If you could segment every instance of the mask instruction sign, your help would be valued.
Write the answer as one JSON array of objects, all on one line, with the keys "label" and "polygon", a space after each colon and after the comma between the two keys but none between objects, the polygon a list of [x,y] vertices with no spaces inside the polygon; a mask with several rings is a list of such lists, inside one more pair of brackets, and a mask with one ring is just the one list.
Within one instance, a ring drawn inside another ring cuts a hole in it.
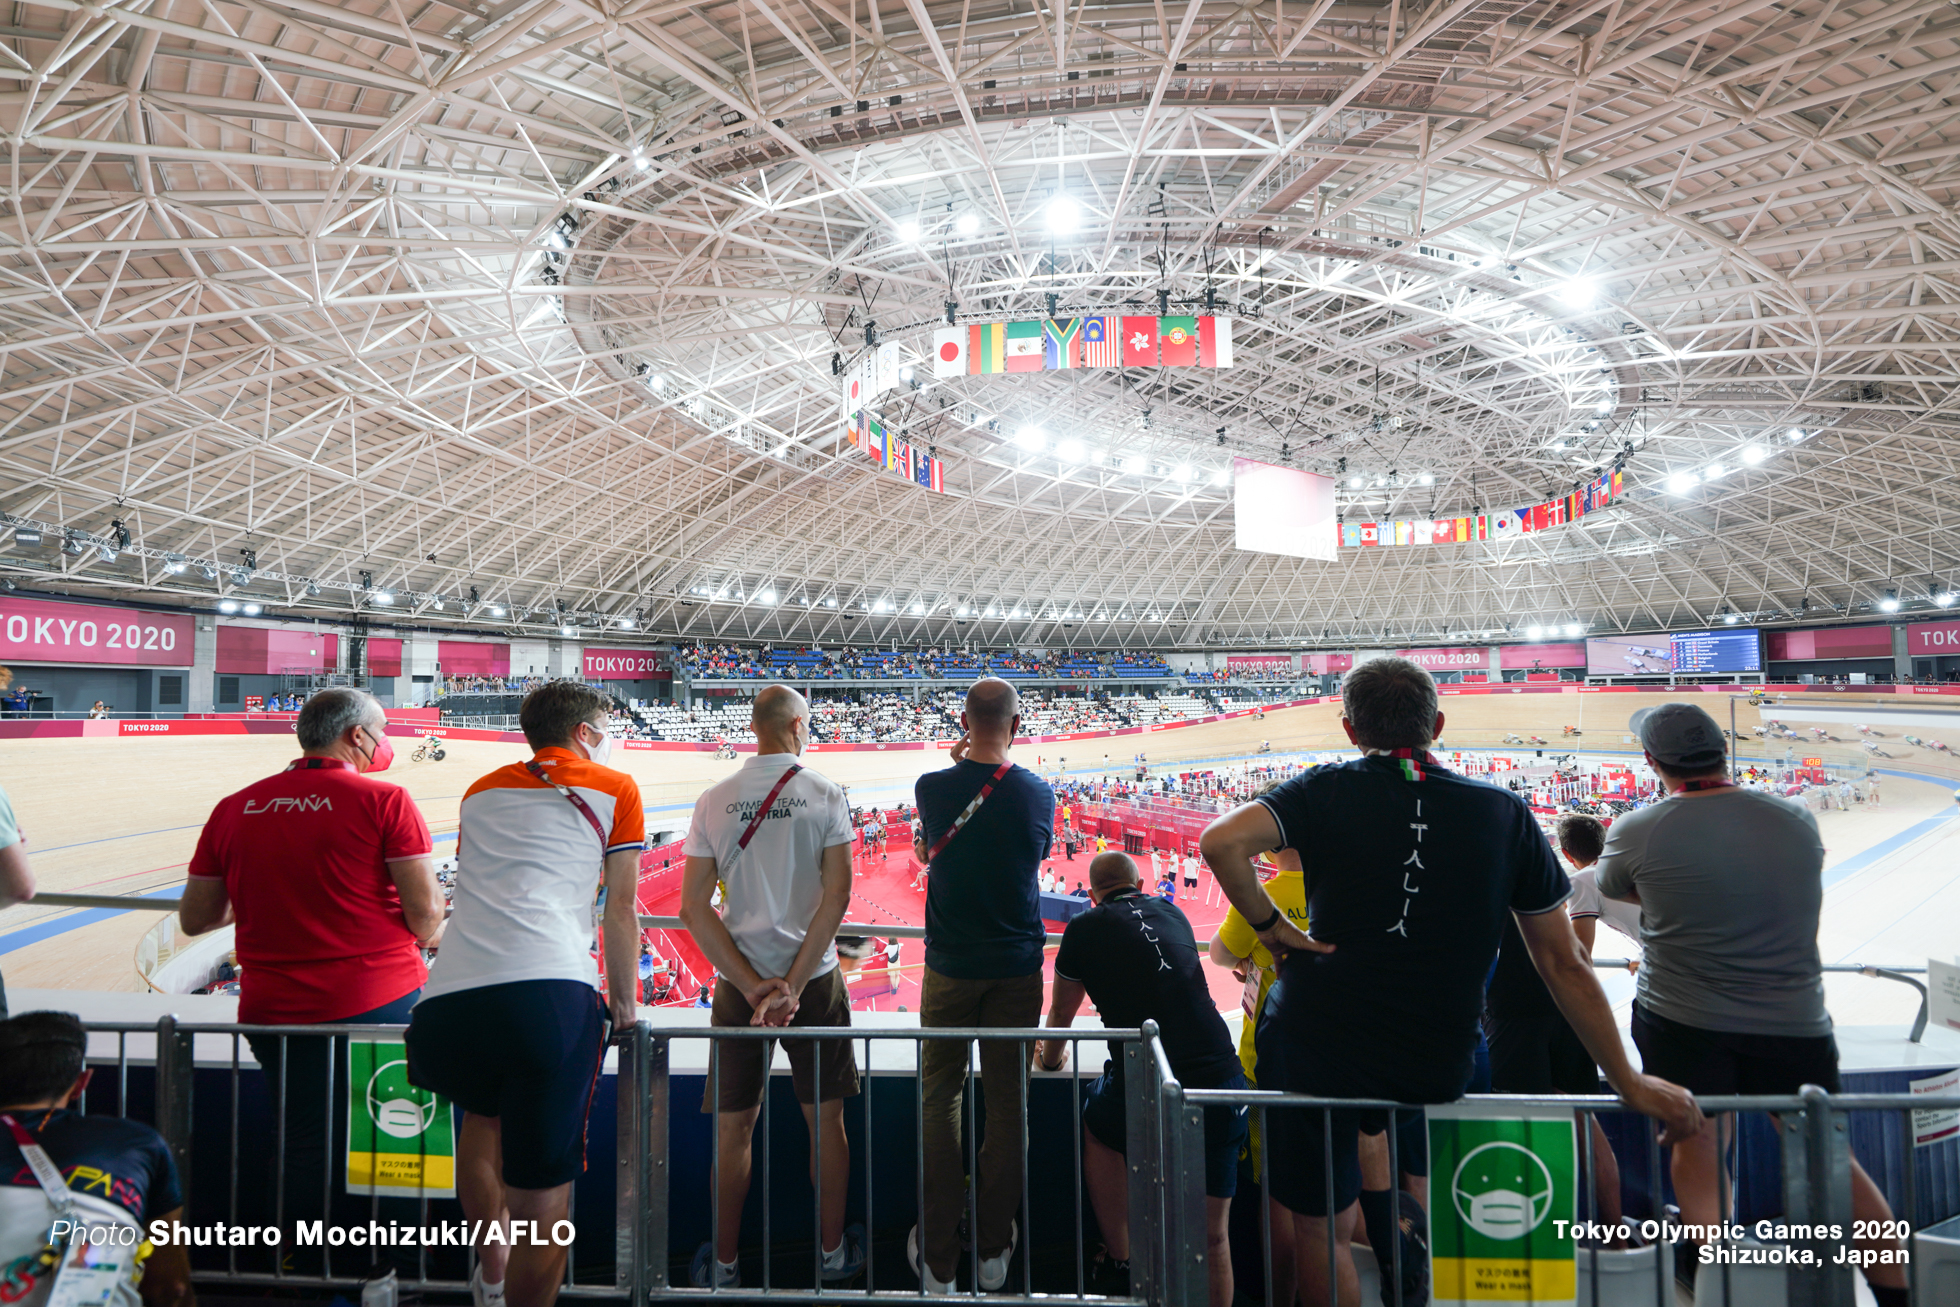
[{"label": "mask instruction sign", "polygon": [[405,1046],[399,1039],[352,1038],[349,1045],[348,1114],[346,1185],[349,1194],[441,1198],[455,1196],[455,1126],[452,1105],[447,1099],[409,1083]]},{"label": "mask instruction sign", "polygon": [[1427,1108],[1432,1183],[1431,1232],[1433,1301],[1439,1307],[1461,1307],[1497,1303],[1574,1307],[1577,1290],[1575,1235],[1577,1162],[1574,1125],[1570,1111],[1459,1103]]}]

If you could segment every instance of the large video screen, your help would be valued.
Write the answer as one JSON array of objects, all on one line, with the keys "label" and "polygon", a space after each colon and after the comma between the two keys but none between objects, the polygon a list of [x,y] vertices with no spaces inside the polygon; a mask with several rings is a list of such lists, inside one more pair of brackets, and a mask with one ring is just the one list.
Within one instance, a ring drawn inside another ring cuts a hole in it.
[{"label": "large video screen", "polygon": [[1715,631],[1587,638],[1586,645],[1587,674],[1591,676],[1650,676],[1761,671],[1760,634],[1755,628],[1735,628]]},{"label": "large video screen", "polygon": [[1329,561],[1336,560],[1336,515],[1334,481],[1327,476],[1235,457],[1233,466],[1234,488],[1235,545],[1237,549]]}]

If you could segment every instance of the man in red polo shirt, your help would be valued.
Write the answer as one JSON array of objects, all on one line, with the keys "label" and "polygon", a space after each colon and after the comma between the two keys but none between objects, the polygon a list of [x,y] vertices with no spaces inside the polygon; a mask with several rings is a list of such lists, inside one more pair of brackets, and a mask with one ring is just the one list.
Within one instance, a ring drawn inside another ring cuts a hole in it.
[{"label": "man in red polo shirt", "polygon": [[[435,873],[429,828],[406,790],[362,774],[385,770],[394,758],[381,705],[362,691],[329,688],[310,697],[295,723],[302,756],[282,771],[219,801],[201,833],[179,912],[182,929],[192,936],[233,922],[241,976],[239,1021],[273,1025],[405,1023],[427,977],[421,949],[437,944],[446,906]],[[330,1132],[325,1077],[330,1054],[339,1082],[346,1079],[345,1039],[249,1034],[252,1052],[268,1076],[268,1100],[276,1106],[285,1074],[285,1222],[318,1218],[337,1129]]]}]

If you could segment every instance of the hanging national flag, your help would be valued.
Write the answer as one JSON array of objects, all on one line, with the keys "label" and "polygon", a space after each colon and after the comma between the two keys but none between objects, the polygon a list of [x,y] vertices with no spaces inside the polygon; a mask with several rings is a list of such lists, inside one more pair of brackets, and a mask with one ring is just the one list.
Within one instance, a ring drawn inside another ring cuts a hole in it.
[{"label": "hanging national flag", "polygon": [[1155,366],[1158,362],[1158,320],[1154,317],[1123,317],[1122,322],[1122,361],[1124,367]]},{"label": "hanging national flag", "polygon": [[1357,547],[1360,543],[1360,523],[1338,523],[1338,527],[1341,544],[1346,547]]},{"label": "hanging national flag", "polygon": [[1363,546],[1374,546],[1379,544],[1379,534],[1380,524],[1372,522],[1360,524],[1359,530],[1360,538],[1359,543]]},{"label": "hanging national flag", "polygon": [[930,491],[945,494],[944,475],[944,461],[936,457],[928,458],[929,469],[929,475],[924,483]]},{"label": "hanging national flag", "polygon": [[1232,319],[1225,317],[1201,316],[1198,320],[1199,343],[1198,360],[1200,366],[1218,368],[1231,368],[1233,364],[1233,350]]},{"label": "hanging national flag", "polygon": [[1412,543],[1419,545],[1428,545],[1434,543],[1434,525],[1433,520],[1416,520],[1411,523]]},{"label": "hanging national flag", "polygon": [[1196,366],[1198,361],[1197,352],[1197,318],[1188,317],[1162,317],[1158,319],[1161,344],[1160,362],[1167,366]]},{"label": "hanging national flag", "polygon": [[1395,524],[1395,544],[1400,545],[1409,545],[1415,543],[1414,532],[1414,523],[1406,520],[1398,520]]},{"label": "hanging national flag", "polygon": [[1081,341],[1082,319],[1047,319],[1043,322],[1044,364],[1047,370],[1060,370],[1081,367]]},{"label": "hanging national flag", "polygon": [[1121,319],[1112,317],[1090,317],[1082,320],[1081,343],[1081,366],[1089,368],[1121,367],[1122,363]]},{"label": "hanging national flag", "polygon": [[895,389],[901,384],[900,372],[903,365],[900,348],[896,342],[886,342],[876,347],[870,358],[872,393],[874,397]]},{"label": "hanging national flag", "polygon": [[1011,372],[1043,371],[1043,328],[1040,320],[1005,323],[1005,340],[1006,370]]},{"label": "hanging national flag", "polygon": [[1503,510],[1489,516],[1489,529],[1490,539],[1507,539],[1519,534],[1520,527],[1519,518],[1515,512]]},{"label": "hanging national flag", "polygon": [[882,465],[885,458],[886,434],[882,425],[873,418],[867,418],[864,428],[863,450],[874,464]]},{"label": "hanging national flag", "polygon": [[907,480],[911,480],[913,476],[914,453],[908,442],[896,442],[897,448],[896,456],[891,459],[892,469]]},{"label": "hanging national flag", "polygon": [[1000,323],[974,324],[970,329],[968,351],[968,372],[973,375],[1005,372],[1005,336],[1006,324]]},{"label": "hanging national flag", "polygon": [[854,448],[862,448],[862,412],[854,409],[846,412],[845,424],[847,441]]},{"label": "hanging national flag", "polygon": [[968,370],[968,330],[960,327],[942,327],[935,330],[933,337],[933,354],[934,376],[941,377],[965,374]]},{"label": "hanging national flag", "polygon": [[1534,532],[1545,530],[1550,524],[1550,505],[1545,504],[1533,505],[1528,511],[1530,519],[1526,529]]},{"label": "hanging national flag", "polygon": [[1610,495],[1616,497],[1623,493],[1623,473],[1616,468],[1611,475]]}]

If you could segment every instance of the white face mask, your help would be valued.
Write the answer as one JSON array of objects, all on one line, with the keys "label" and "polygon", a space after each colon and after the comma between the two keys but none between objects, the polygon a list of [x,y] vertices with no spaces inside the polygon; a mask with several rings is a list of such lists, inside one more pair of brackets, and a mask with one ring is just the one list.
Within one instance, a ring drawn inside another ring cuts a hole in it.
[{"label": "white face mask", "polygon": [[585,728],[599,734],[599,743],[595,745],[589,744],[585,746],[590,760],[603,766],[609,763],[613,742],[611,736],[598,727],[588,723]]}]

